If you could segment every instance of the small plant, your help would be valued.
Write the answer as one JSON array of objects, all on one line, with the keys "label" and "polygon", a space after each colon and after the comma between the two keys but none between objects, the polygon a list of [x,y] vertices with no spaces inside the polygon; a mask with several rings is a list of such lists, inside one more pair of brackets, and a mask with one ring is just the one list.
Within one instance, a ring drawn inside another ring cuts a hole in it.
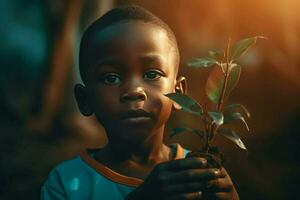
[{"label": "small plant", "polygon": [[[227,49],[222,51],[208,51],[208,57],[202,58],[198,58],[191,60],[188,64],[189,67],[204,68],[213,67],[206,83],[206,94],[208,98],[213,104],[215,108],[208,110],[207,104],[201,105],[194,99],[184,94],[178,93],[170,93],[165,95],[181,106],[183,111],[199,116],[203,124],[204,130],[185,127],[176,127],[170,137],[184,132],[189,131],[199,136],[204,139],[204,146],[199,149],[199,151],[208,154],[216,154],[220,156],[219,148],[211,146],[212,141],[215,135],[219,134],[232,141],[242,149],[247,150],[246,147],[238,135],[233,129],[227,128],[222,128],[223,125],[228,124],[236,120],[241,120],[249,132],[249,128],[244,116],[250,117],[250,114],[246,108],[246,107],[241,104],[237,104],[225,105],[225,101],[238,82],[241,72],[241,66],[236,63],[238,58],[245,54],[250,47],[256,43],[257,39],[265,37],[258,36],[244,39],[239,41],[231,46],[230,41],[228,42]],[[221,153],[221,163],[223,159]]]}]

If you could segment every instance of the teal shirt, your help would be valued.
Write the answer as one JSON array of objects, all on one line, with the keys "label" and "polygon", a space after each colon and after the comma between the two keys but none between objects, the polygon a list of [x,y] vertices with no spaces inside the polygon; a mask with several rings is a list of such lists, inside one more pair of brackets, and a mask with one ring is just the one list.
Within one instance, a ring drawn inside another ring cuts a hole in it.
[{"label": "teal shirt", "polygon": [[[41,200],[63,200],[67,199],[74,200],[122,200],[133,190],[144,181],[137,178],[125,176],[114,171],[93,159],[93,154],[86,153],[59,164],[56,168],[51,171],[48,178],[41,189]],[[178,144],[171,145],[176,153],[175,159],[184,158],[188,151],[184,149]]]}]

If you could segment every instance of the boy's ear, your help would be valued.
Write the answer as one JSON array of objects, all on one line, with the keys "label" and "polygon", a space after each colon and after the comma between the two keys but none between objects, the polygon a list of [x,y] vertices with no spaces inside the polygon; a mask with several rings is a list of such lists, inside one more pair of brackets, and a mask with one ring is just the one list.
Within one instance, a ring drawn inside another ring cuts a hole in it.
[{"label": "boy's ear", "polygon": [[74,93],[77,104],[80,111],[84,116],[91,116],[93,113],[92,108],[91,110],[90,104],[88,98],[87,88],[84,85],[80,84],[76,84],[74,87]]},{"label": "boy's ear", "polygon": [[175,92],[183,94],[187,94],[187,81],[185,77],[181,76],[180,76],[176,79]]},{"label": "boy's ear", "polygon": [[[187,94],[187,81],[185,77],[183,76],[179,76],[176,80],[175,91],[176,93]],[[173,108],[176,110],[180,110],[182,107],[178,104],[174,102],[173,103]]]}]

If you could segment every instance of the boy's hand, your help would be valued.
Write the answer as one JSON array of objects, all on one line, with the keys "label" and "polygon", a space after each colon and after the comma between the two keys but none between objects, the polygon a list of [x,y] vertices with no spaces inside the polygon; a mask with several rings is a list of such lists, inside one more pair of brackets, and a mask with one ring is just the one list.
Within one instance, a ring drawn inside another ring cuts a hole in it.
[{"label": "boy's hand", "polygon": [[218,178],[211,180],[210,180],[206,182],[204,191],[201,199],[206,200],[239,200],[239,197],[237,192],[232,182],[230,177],[224,167],[223,169],[223,166],[220,170],[220,174]]},{"label": "boy's hand", "polygon": [[[208,195],[218,194],[222,191],[220,194],[227,193],[224,191],[229,191],[233,186],[231,181],[226,172],[227,171],[210,168],[207,168],[207,163],[206,159],[200,158],[187,158],[158,164],[149,175],[147,179],[138,188],[128,195],[127,200],[131,200],[164,199],[173,200],[178,199],[183,200],[202,199],[202,193],[207,190]],[[210,190],[206,189],[206,183],[211,184]]]}]

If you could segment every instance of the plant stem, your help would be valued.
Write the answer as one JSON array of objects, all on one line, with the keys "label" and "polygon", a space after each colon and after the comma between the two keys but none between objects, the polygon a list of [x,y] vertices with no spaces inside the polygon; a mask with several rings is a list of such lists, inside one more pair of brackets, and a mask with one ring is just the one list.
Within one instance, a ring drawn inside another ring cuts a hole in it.
[{"label": "plant stem", "polygon": [[206,152],[208,152],[209,146],[209,126],[208,122],[209,123],[207,119],[208,114],[207,111],[207,105],[205,102],[204,109],[204,114],[202,118],[203,124],[204,124],[205,132],[205,136],[204,134],[205,139],[204,150]]},{"label": "plant stem", "polygon": [[[230,66],[229,59],[230,45],[231,41],[229,38],[227,49],[225,52],[225,60],[226,58],[225,69],[224,82],[222,87],[221,96],[217,105],[217,110],[218,112],[222,112],[225,97],[225,93],[227,88],[229,74],[229,70]],[[217,126],[211,122],[209,122],[205,119],[204,121],[205,125],[205,132],[206,130],[205,139],[205,144],[204,149],[206,153],[208,153],[210,148],[210,142],[213,138],[214,137],[214,133],[218,127],[219,126]],[[207,110],[205,105],[205,115],[208,115]],[[221,65],[220,67],[222,67]]]},{"label": "plant stem", "polygon": [[[225,67],[224,82],[222,87],[221,96],[217,105],[217,110],[218,112],[222,112],[225,97],[225,93],[227,88],[229,73],[230,64],[229,61],[229,57],[230,45],[231,41],[229,38],[228,47],[227,45],[227,50],[225,52],[225,56],[226,60]],[[219,127],[214,124],[210,124],[209,133],[210,137],[209,140],[212,140],[214,136],[214,133],[218,128]],[[209,144],[207,148],[207,152],[209,148]],[[206,142],[209,143],[209,141]],[[221,65],[220,67],[222,67]]]},{"label": "plant stem", "polygon": [[218,103],[217,107],[217,111],[221,112],[222,111],[225,95],[226,90],[228,81],[229,71],[230,64],[229,63],[229,58],[230,42],[230,38],[229,40],[226,52],[225,53],[226,61],[225,74],[224,81],[221,93],[221,97]]}]

